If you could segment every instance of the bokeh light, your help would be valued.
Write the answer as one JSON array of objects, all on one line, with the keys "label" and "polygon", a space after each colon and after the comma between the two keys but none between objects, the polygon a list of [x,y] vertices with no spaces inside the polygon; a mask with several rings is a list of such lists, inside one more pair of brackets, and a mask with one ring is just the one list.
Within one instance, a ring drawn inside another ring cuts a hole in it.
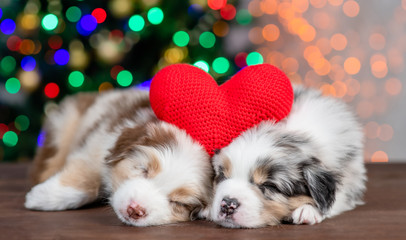
[{"label": "bokeh light", "polygon": [[53,99],[51,98],[56,98],[59,94],[60,90],[59,86],[55,83],[51,82],[46,85],[44,89],[44,93],[47,97]]},{"label": "bokeh light", "polygon": [[189,34],[187,32],[183,31],[177,31],[173,36],[173,41],[177,46],[182,47],[187,46],[190,40]]},{"label": "bokeh light", "polygon": [[70,56],[68,51],[64,49],[60,49],[56,51],[54,55],[54,60],[56,64],[61,65],[66,65],[69,61]]},{"label": "bokeh light", "polygon": [[15,70],[16,64],[16,60],[11,56],[5,56],[5,57],[1,59],[0,64],[0,68],[1,72],[2,72],[8,75],[9,74]]},{"label": "bokeh light", "polygon": [[0,29],[2,33],[8,35],[12,34],[15,30],[16,29],[16,25],[14,21],[11,19],[5,19],[1,22],[0,27]]},{"label": "bokeh light", "polygon": [[264,62],[263,59],[262,55],[260,53],[256,52],[252,52],[248,54],[246,58],[246,62],[248,66],[252,65],[261,64]]},{"label": "bokeh light", "polygon": [[252,20],[252,16],[251,15],[248,11],[249,10],[241,9],[243,10],[239,10],[236,15],[236,20],[239,24],[243,25],[247,25],[250,24]]},{"label": "bokeh light", "polygon": [[221,17],[226,20],[232,20],[236,15],[236,11],[235,7],[231,4],[229,4],[225,5],[222,9],[221,7],[220,13]]},{"label": "bokeh light", "polygon": [[58,21],[59,23],[57,16],[53,14],[48,14],[44,16],[41,23],[43,28],[46,30],[51,31],[55,29],[58,25]]},{"label": "bokeh light", "polygon": [[18,93],[21,87],[20,81],[16,78],[12,77],[13,78],[10,78],[6,81],[5,86],[6,91],[10,93],[10,94],[14,94]]},{"label": "bokeh light", "polygon": [[2,139],[5,145],[9,147],[15,147],[18,142],[18,136],[15,132],[11,131],[9,131],[3,134],[3,138]]},{"label": "bokeh light", "polygon": [[27,116],[23,115],[20,115],[16,117],[15,122],[15,127],[20,131],[25,131],[29,128],[30,122],[29,118]]},{"label": "bokeh light", "polygon": [[213,62],[212,67],[214,71],[220,74],[224,74],[225,73],[229,70],[230,66],[230,64],[228,60],[226,58],[222,57],[217,57]]},{"label": "bokeh light", "polygon": [[199,42],[202,47],[207,48],[211,48],[215,45],[216,39],[214,34],[210,32],[203,32],[200,36],[199,38]]},{"label": "bokeh light", "polygon": [[206,61],[200,60],[196,62],[193,65],[205,71],[205,72],[209,72],[209,65]]},{"label": "bokeh light", "polygon": [[164,19],[164,15],[163,11],[159,8],[158,7],[154,7],[150,9],[147,14],[148,21],[152,24],[156,25],[160,24],[163,20]]},{"label": "bokeh light", "polygon": [[80,19],[82,15],[81,9],[75,6],[71,6],[73,7],[69,7],[66,12],[66,18],[71,22],[78,22]]},{"label": "bokeh light", "polygon": [[143,29],[145,25],[145,21],[142,16],[138,15],[133,15],[129,20],[128,25],[129,23],[129,28],[133,31],[137,32],[142,30]]},{"label": "bokeh light", "polygon": [[95,30],[97,26],[97,21],[95,17],[91,15],[85,15],[80,19],[79,24],[81,28],[82,29],[87,32],[91,32]]},{"label": "bokeh light", "polygon": [[79,71],[74,71],[69,74],[68,79],[69,84],[73,87],[79,87],[83,85],[85,79],[83,74]]},{"label": "bokeh light", "polygon": [[208,0],[207,3],[207,4],[210,8],[214,10],[218,10],[224,7],[225,5],[226,7],[227,0]]},{"label": "bokeh light", "polygon": [[23,58],[21,62],[21,66],[24,71],[30,71],[34,70],[36,66],[36,62],[34,58],[31,56],[27,56]]},{"label": "bokeh light", "polygon": [[123,70],[119,72],[117,76],[117,82],[120,86],[125,87],[126,87],[130,86],[133,80],[133,75],[127,70]]},{"label": "bokeh light", "polygon": [[96,20],[96,21],[98,24],[103,23],[106,19],[107,15],[105,10],[101,8],[97,8],[93,10],[91,14]]}]

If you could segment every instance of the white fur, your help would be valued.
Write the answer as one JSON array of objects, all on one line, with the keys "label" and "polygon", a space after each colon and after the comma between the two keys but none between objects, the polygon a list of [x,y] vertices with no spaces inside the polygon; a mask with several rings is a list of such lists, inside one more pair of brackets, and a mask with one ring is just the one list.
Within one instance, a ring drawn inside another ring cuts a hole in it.
[{"label": "white fur", "polygon": [[306,204],[299,207],[293,211],[292,216],[292,220],[294,224],[305,224],[312,225],[318,223],[320,223],[324,218],[321,214],[318,209],[311,205],[307,204]]},{"label": "white fur", "polygon": [[61,185],[59,181],[59,175],[55,175],[46,181],[33,187],[30,192],[28,192],[26,196],[26,200],[24,206],[29,209],[35,210],[48,211],[56,211],[70,209],[74,209],[79,207],[95,199],[89,199],[87,193],[81,191],[74,188]]}]

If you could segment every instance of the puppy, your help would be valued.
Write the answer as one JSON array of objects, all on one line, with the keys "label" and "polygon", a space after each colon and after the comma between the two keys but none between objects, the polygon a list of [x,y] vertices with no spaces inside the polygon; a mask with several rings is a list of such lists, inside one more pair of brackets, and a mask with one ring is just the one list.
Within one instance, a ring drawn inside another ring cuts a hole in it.
[{"label": "puppy", "polygon": [[211,188],[212,170],[208,155],[202,146],[194,141],[182,130],[170,124],[158,120],[150,107],[148,93],[135,90],[117,90],[100,94],[81,94],[64,100],[58,110],[50,114],[44,126],[46,137],[43,146],[38,149],[34,162],[33,179],[36,184],[26,196],[25,207],[32,210],[55,211],[78,208],[106,195],[112,207],[120,220],[129,225],[142,226],[165,224],[189,220],[192,215],[206,206]]},{"label": "puppy", "polygon": [[286,221],[296,224],[314,224],[345,211],[353,209],[357,205],[362,204],[362,199],[365,188],[366,173],[363,161],[363,134],[360,126],[345,104],[336,99],[322,96],[318,91],[304,88],[299,86],[294,86],[294,103],[290,114],[283,120],[277,123],[266,121],[246,131],[213,157],[212,163],[215,171],[214,186],[215,194],[208,214],[211,219],[223,226],[233,228],[254,228],[277,224]]}]

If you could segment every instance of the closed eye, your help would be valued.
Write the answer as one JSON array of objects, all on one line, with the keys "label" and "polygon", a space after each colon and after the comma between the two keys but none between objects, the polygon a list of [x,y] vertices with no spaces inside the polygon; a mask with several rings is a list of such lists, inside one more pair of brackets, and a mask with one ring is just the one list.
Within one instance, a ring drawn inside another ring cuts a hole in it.
[{"label": "closed eye", "polygon": [[218,173],[216,173],[216,175],[214,179],[214,182],[217,184],[225,180],[226,180],[226,176],[225,175],[222,167],[220,167]]},{"label": "closed eye", "polygon": [[265,182],[263,183],[258,186],[260,190],[261,190],[263,194],[265,194],[267,190],[271,192],[278,193],[280,193],[281,192],[274,183],[270,182]]}]

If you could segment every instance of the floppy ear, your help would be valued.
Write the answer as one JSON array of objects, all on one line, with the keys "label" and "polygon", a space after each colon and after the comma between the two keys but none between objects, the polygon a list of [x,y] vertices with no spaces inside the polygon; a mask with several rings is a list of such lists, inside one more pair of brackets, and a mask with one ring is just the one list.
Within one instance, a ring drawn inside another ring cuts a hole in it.
[{"label": "floppy ear", "polygon": [[311,196],[315,201],[318,208],[324,213],[331,207],[335,200],[335,196],[338,180],[338,176],[336,173],[329,171],[323,167],[318,159],[312,158],[310,163],[303,166],[303,176],[305,180]]}]

